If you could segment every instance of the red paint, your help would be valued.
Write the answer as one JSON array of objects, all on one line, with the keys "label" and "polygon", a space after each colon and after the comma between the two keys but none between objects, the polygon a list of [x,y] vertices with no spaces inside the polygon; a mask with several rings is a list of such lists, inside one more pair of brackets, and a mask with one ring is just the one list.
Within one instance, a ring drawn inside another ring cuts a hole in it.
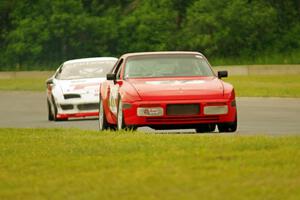
[{"label": "red paint", "polygon": [[99,112],[88,112],[86,113],[81,113],[65,114],[57,114],[57,118],[59,119],[63,119],[74,118],[87,117],[98,116]]}]

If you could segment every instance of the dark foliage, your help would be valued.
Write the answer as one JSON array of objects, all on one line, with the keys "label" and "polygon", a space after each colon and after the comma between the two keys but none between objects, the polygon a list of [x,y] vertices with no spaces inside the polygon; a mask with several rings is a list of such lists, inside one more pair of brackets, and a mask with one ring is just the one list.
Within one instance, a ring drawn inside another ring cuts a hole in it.
[{"label": "dark foliage", "polygon": [[21,0],[1,0],[0,5],[0,70],[24,70],[40,66],[45,66],[52,70],[60,63],[69,59],[85,57],[106,56],[118,56],[127,52],[167,50],[193,50],[200,51],[209,57],[225,58],[244,57],[251,58],[261,54],[272,53],[277,54],[300,51],[300,0],[294,0],[208,0],[80,0]]}]

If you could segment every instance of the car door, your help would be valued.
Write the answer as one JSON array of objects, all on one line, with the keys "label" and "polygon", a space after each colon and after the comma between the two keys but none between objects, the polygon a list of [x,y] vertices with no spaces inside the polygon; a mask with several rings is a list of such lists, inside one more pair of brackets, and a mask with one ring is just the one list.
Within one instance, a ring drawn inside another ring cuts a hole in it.
[{"label": "car door", "polygon": [[113,70],[113,74],[116,74],[116,80],[118,81],[110,81],[108,87],[109,95],[108,93],[109,107],[111,114],[112,112],[114,116],[117,116],[118,108],[119,88],[120,86],[118,82],[121,78],[121,74],[123,63],[124,58],[121,58],[117,64],[115,69]]}]

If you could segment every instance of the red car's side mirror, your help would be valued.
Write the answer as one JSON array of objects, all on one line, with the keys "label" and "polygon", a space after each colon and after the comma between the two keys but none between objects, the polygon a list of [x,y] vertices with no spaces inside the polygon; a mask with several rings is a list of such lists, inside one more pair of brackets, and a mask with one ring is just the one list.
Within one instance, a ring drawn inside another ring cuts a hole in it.
[{"label": "red car's side mirror", "polygon": [[116,74],[107,74],[106,76],[107,80],[111,80],[116,81]]},{"label": "red car's side mirror", "polygon": [[228,71],[218,71],[218,78],[220,79],[224,77],[228,77]]}]

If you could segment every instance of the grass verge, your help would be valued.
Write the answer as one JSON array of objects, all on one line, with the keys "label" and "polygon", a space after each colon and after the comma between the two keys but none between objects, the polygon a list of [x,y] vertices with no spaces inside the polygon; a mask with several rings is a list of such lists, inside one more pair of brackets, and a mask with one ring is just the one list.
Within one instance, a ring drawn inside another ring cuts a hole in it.
[{"label": "grass verge", "polygon": [[5,79],[0,79],[0,91],[42,91],[46,90],[46,78],[9,78]]},{"label": "grass verge", "polygon": [[267,52],[264,54],[260,54],[256,56],[252,57],[245,57],[241,56],[235,57],[218,58],[214,57],[209,58],[209,59],[213,65],[244,65],[271,64],[276,64],[274,65],[283,64],[299,64],[300,62],[300,51],[291,51],[293,52],[285,53],[273,53]]},{"label": "grass verge", "polygon": [[150,134],[140,133],[83,131],[75,129],[0,129],[0,199],[159,199],[243,199],[266,199],[279,200],[284,199],[291,200],[300,198],[300,173],[300,137],[295,136],[281,137],[225,135]]},{"label": "grass verge", "polygon": [[[260,75],[238,76],[231,76],[223,80],[233,84],[236,90],[237,96],[244,97],[246,96],[251,97],[300,97],[300,75]],[[46,86],[45,87],[45,82],[46,78],[16,78],[12,79],[0,79],[0,91],[44,91]]]},{"label": "grass verge", "polygon": [[229,82],[233,84],[235,88],[237,96],[245,97],[300,97],[300,75],[252,75],[248,76],[232,76],[224,80]]}]

